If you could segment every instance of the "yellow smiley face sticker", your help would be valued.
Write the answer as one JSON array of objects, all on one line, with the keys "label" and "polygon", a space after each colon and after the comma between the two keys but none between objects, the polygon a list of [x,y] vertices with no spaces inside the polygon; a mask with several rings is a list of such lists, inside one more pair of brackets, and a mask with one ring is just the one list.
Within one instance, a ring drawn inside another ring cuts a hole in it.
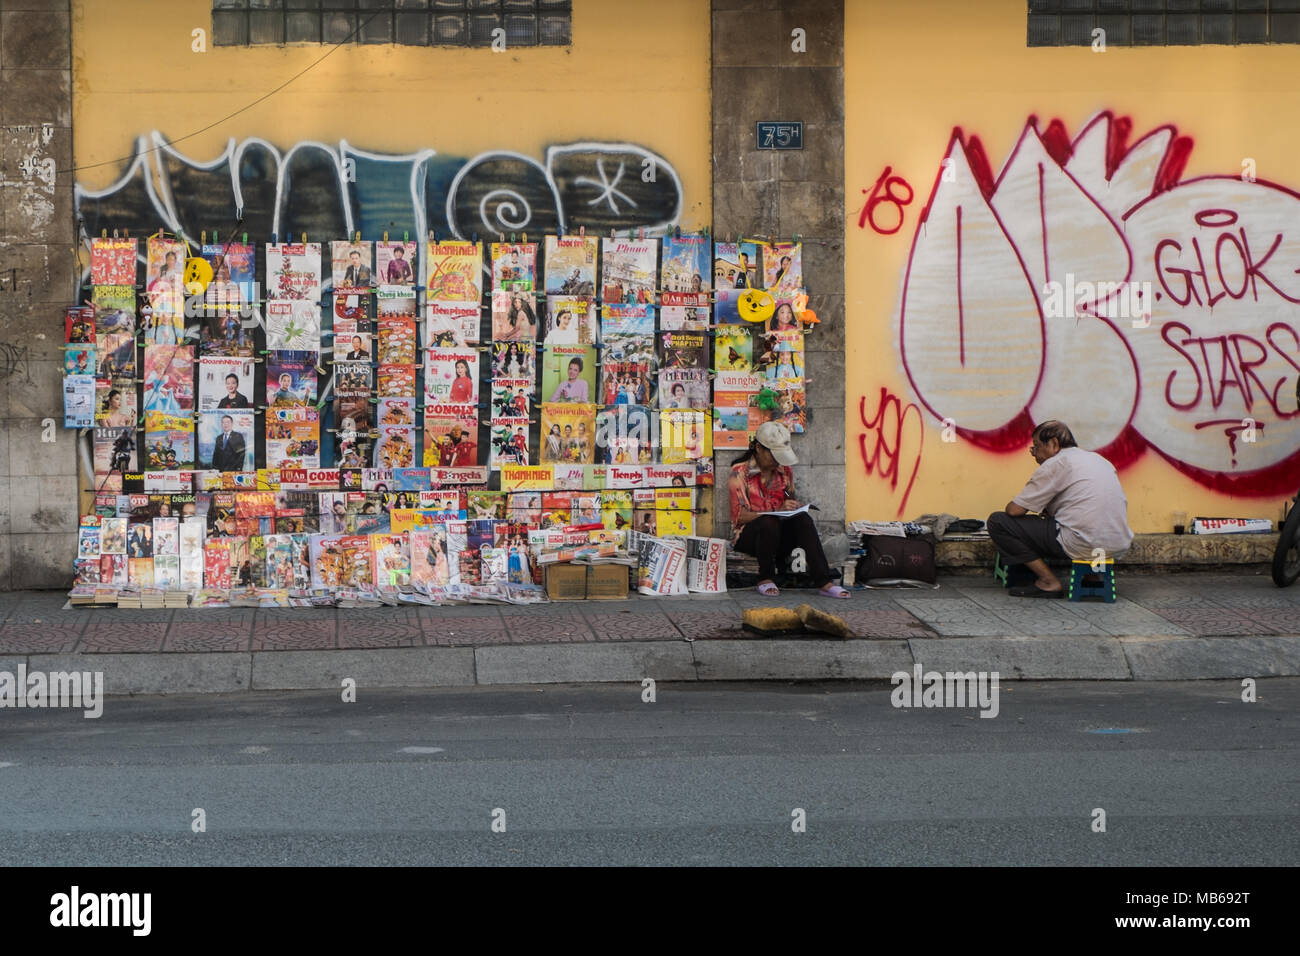
[{"label": "yellow smiley face sticker", "polygon": [[763,322],[770,318],[775,309],[775,299],[767,292],[760,289],[748,288],[738,299],[737,306],[741,318],[749,322]]},{"label": "yellow smiley face sticker", "polygon": [[213,269],[207,261],[199,257],[191,257],[186,259],[183,275],[183,286],[190,295],[198,295],[204,292],[213,278]]}]

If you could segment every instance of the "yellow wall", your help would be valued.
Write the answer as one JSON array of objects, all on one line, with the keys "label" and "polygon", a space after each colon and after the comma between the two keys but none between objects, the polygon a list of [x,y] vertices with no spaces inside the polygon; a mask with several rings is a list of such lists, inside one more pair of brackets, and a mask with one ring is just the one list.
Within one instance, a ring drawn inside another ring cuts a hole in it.
[{"label": "yellow wall", "polygon": [[[883,386],[905,403],[920,401],[903,371],[897,323],[904,276],[920,210],[928,199],[954,126],[981,138],[995,177],[1033,114],[1040,118],[1039,130],[1058,117],[1072,138],[1101,109],[1134,118],[1130,144],[1152,128],[1171,123],[1196,142],[1182,180],[1210,174],[1241,175],[1243,158],[1255,159],[1258,178],[1300,189],[1300,131],[1288,118],[1300,115],[1300,49],[1294,46],[1158,48],[1027,48],[1024,0],[915,0],[903,7],[877,0],[847,0],[845,37],[847,241],[847,421],[848,517],[882,519],[940,511],[979,517],[1002,507],[1035,467],[1025,443],[1001,455],[963,441],[943,442],[941,423],[925,413],[923,450],[917,463],[920,415],[907,417],[896,488],[879,465],[869,474],[860,454],[860,438],[868,435],[868,452],[876,449],[876,435],[859,422],[859,400],[865,395],[873,415]],[[1280,517],[1281,493],[1252,497],[1213,493],[1149,450],[1121,472],[1134,531],[1168,531],[1174,509],[1194,514]],[[901,230],[890,236],[857,225],[866,195],[887,165],[916,191]],[[1279,320],[1300,328],[1300,307],[1269,294],[1268,301],[1221,312],[1225,325],[1261,336],[1266,323]],[[1259,221],[1269,209],[1300,210],[1292,197],[1261,193],[1240,198],[1249,211],[1257,260],[1295,214],[1279,212],[1279,223]],[[1255,453],[1276,456],[1300,443],[1295,421],[1265,415],[1270,444],[1241,448],[1243,467]],[[1111,381],[1060,396],[1061,417],[1078,424]],[[1149,360],[1140,371],[1142,411],[1153,415],[1168,371]],[[1282,408],[1294,410],[1295,371],[1273,354],[1268,381],[1285,377]],[[1300,265],[1289,238],[1272,264],[1281,275]],[[1023,341],[1000,341],[1005,366],[1014,368]],[[967,235],[967,270],[989,264],[979,262],[978,234]],[[1222,433],[1205,436],[1205,454],[1222,455],[1227,443]],[[1152,333],[1170,315],[1163,300],[1154,311]],[[1240,413],[1231,394],[1219,411],[1226,418]],[[915,464],[916,482],[905,505],[901,501]],[[1172,440],[1148,424],[1148,439]],[[1151,250],[1132,249],[1135,263]],[[1300,485],[1300,468],[1293,468],[1293,488]]]},{"label": "yellow wall", "polygon": [[[337,144],[342,138],[361,150],[398,153],[424,148],[467,158],[485,150],[513,150],[541,160],[547,145],[588,140],[631,143],[659,153],[675,167],[685,191],[681,220],[683,230],[708,226],[710,219],[709,0],[657,0],[653,3],[611,3],[604,0],[573,0],[573,46],[525,48],[498,53],[489,50],[359,45],[344,46],[268,100],[176,145],[195,161],[218,156],[229,138],[263,137],[283,149],[303,139]],[[208,46],[208,53],[191,52],[191,29],[210,26],[210,0],[73,0],[73,49],[75,160],[80,167],[130,156],[136,136],[158,130],[171,139],[180,138],[257,99],[315,61],[331,48],[319,45],[237,48]],[[122,173],[124,163],[79,170],[78,182],[89,190],[108,186]]]}]

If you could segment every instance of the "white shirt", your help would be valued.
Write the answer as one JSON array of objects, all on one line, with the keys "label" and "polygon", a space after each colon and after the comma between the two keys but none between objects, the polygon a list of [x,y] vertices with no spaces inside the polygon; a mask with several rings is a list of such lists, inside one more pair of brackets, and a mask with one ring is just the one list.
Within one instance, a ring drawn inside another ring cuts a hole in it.
[{"label": "white shirt", "polygon": [[1061,450],[1038,467],[1021,493],[1012,502],[1031,511],[1051,516],[1058,522],[1060,545],[1072,559],[1092,559],[1095,547],[1104,549],[1107,559],[1119,559],[1129,550],[1134,536],[1126,521],[1127,501],[1114,467],[1103,456],[1075,447]]}]

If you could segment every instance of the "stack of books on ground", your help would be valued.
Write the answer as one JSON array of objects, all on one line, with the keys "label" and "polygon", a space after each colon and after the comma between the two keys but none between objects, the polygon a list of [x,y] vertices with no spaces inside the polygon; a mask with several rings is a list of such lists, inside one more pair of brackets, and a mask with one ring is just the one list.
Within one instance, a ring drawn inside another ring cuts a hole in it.
[{"label": "stack of books on ground", "polygon": [[78,584],[69,593],[69,607],[114,607],[118,606],[119,587],[99,584]]},{"label": "stack of books on ground", "polygon": [[164,590],[163,605],[164,608],[188,608],[190,603],[190,593],[184,590],[170,589]]},{"label": "stack of books on ground", "polygon": [[140,602],[139,606],[143,609],[162,609],[164,606],[165,590],[161,588],[151,587],[145,587],[140,589]]}]

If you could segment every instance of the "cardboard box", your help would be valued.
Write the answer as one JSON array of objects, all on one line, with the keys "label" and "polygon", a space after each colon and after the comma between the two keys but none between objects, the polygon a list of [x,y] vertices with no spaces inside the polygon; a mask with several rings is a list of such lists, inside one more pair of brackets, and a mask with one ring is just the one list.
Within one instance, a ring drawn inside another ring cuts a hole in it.
[{"label": "cardboard box", "polygon": [[579,601],[587,598],[587,566],[564,563],[548,565],[545,569],[545,585],[548,598],[552,601]]},{"label": "cardboard box", "polygon": [[588,600],[627,600],[629,592],[629,567],[622,564],[589,565],[586,586],[586,595]]}]

